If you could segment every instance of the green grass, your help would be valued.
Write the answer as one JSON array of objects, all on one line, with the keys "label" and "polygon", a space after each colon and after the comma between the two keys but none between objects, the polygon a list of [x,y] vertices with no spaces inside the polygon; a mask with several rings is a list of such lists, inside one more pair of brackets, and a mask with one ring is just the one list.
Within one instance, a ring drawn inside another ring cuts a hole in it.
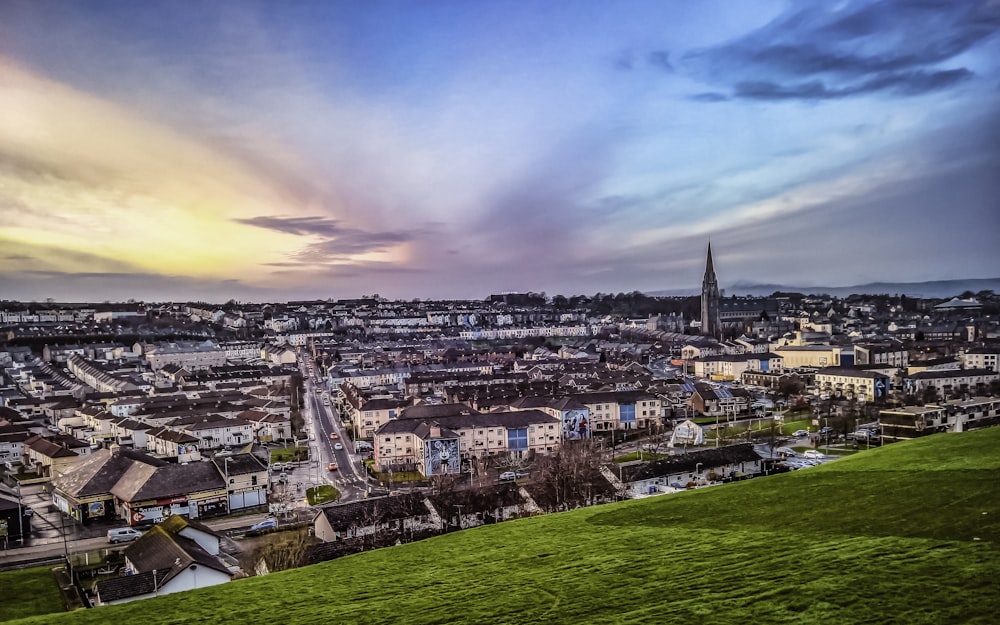
[{"label": "green grass", "polygon": [[737,623],[994,624],[1000,611],[1000,453],[1000,427],[970,433],[937,435],[881,448],[801,471],[681,493],[514,521],[445,535],[417,543],[368,552],[301,569],[232,582],[222,586],[117,606],[30,619],[30,623],[123,623],[166,624],[276,622],[292,625],[322,622],[436,624],[471,623],[670,623],[706,625]]},{"label": "green grass", "polygon": [[283,448],[278,448],[271,451],[271,463],[277,462],[300,461],[308,460],[309,455],[309,451],[308,447],[287,447]]},{"label": "green grass", "polygon": [[317,505],[331,502],[336,500],[340,495],[336,488],[330,485],[323,484],[317,487],[309,488],[305,491],[309,505]]},{"label": "green grass", "polygon": [[0,572],[0,623],[37,615],[50,615],[55,612],[63,612],[64,606],[60,592],[50,567],[40,567],[28,569]]}]

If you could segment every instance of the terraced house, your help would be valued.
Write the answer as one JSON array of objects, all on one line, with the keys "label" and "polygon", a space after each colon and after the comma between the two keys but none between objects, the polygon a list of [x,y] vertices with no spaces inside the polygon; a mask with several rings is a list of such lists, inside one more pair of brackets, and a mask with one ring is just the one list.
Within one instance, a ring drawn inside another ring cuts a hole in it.
[{"label": "terraced house", "polygon": [[[433,406],[437,409],[435,416],[420,416],[396,419],[385,424],[375,433],[374,442],[376,464],[382,472],[393,468],[418,471],[425,475],[460,472],[460,460],[509,453],[519,456],[550,453],[561,444],[561,424],[557,418],[538,410],[478,413],[463,405]],[[447,408],[451,408],[452,414],[446,414]]]}]

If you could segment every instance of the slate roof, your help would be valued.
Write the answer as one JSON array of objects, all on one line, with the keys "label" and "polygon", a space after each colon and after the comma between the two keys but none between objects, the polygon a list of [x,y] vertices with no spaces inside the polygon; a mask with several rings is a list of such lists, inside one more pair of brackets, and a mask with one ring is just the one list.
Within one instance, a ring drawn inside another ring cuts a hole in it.
[{"label": "slate roof", "polygon": [[165,441],[180,443],[197,443],[199,439],[189,434],[171,429],[165,426],[150,430],[147,434],[152,437],[158,438]]},{"label": "slate roof", "polygon": [[465,404],[424,404],[409,407],[403,410],[399,415],[399,419],[436,419],[461,415],[479,414],[477,411]]},{"label": "slate roof", "polygon": [[255,473],[266,471],[267,467],[255,455],[248,453],[242,453],[226,457],[218,458],[214,458],[212,462],[220,473],[224,475],[228,472],[228,476]]},{"label": "slate roof", "polygon": [[518,485],[513,483],[506,483],[480,489],[467,489],[441,493],[429,496],[428,499],[441,516],[448,516],[455,511],[455,506],[461,506],[462,515],[483,512],[493,512],[496,508],[525,504]]},{"label": "slate roof", "polygon": [[142,452],[117,446],[114,450],[99,449],[80,461],[67,467],[53,480],[55,488],[66,494],[77,498],[110,493],[112,488],[133,464],[143,464],[155,467],[163,466],[167,463]]},{"label": "slate roof", "polygon": [[827,367],[816,370],[816,375],[827,375],[873,379],[886,377],[877,371],[872,371],[848,367]]},{"label": "slate roof", "polygon": [[750,443],[741,444],[674,455],[648,463],[621,467],[622,479],[627,482],[631,482],[665,476],[674,473],[694,471],[698,469],[697,465],[701,463],[701,469],[705,470],[734,463],[759,461],[761,457],[756,453]]},{"label": "slate roof", "polygon": [[97,583],[96,590],[101,602],[105,603],[135,597],[152,594],[172,577],[172,567],[150,571],[103,580]]},{"label": "slate roof", "polygon": [[213,463],[203,462],[196,462],[188,464],[169,464],[159,467],[138,464],[130,467],[110,492],[125,502],[134,502],[183,496],[196,492],[226,488],[225,480]]},{"label": "slate roof", "polygon": [[919,380],[924,379],[944,379],[956,377],[989,376],[998,376],[997,372],[989,369],[949,369],[947,370],[934,370],[922,371],[907,377],[913,379]]},{"label": "slate roof", "polygon": [[387,497],[369,498],[349,503],[332,505],[321,508],[320,514],[325,516],[332,528],[336,531],[345,531],[353,527],[359,527],[383,523],[394,520],[425,516],[431,514],[424,502],[424,494],[403,494]]},{"label": "slate roof", "polygon": [[[470,414],[423,419],[419,421],[427,424],[434,423],[451,430],[471,427],[478,428],[500,427],[507,428],[521,428],[539,424],[554,423],[560,423],[559,419],[539,410],[533,409],[529,410],[483,413],[477,412]],[[407,423],[416,419],[398,419],[389,421],[381,426],[375,436],[387,433],[408,432],[416,432],[416,426]]]}]

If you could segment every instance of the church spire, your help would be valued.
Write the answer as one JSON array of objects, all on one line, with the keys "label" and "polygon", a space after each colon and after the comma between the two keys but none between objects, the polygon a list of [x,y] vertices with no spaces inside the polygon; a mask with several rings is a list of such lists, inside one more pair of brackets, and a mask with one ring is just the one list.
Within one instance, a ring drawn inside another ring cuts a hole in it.
[{"label": "church spire", "polygon": [[721,338],[720,303],[720,293],[712,256],[711,243],[709,240],[705,274],[702,285],[701,306],[701,334]]}]

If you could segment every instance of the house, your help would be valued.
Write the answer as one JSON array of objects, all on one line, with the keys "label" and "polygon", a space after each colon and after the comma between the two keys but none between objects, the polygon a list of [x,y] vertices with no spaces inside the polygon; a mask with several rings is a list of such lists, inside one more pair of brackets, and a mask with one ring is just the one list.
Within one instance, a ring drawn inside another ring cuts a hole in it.
[{"label": "house", "polygon": [[247,453],[242,453],[226,457],[216,457],[212,461],[217,469],[224,477],[227,484],[229,512],[267,505],[269,477],[267,466],[253,454]]},{"label": "house", "polygon": [[33,471],[40,476],[49,477],[57,475],[63,468],[79,458],[90,454],[91,450],[89,445],[72,437],[64,436],[57,436],[49,438],[37,435],[25,440],[23,444],[24,453],[23,460],[26,470]]},{"label": "house", "polygon": [[99,582],[96,587],[97,605],[109,605],[221,584],[230,581],[239,571],[238,567],[225,561],[220,550],[220,535],[199,523],[177,517],[173,517],[148,530],[124,550],[125,576]]},{"label": "house", "polygon": [[116,508],[111,490],[132,465],[137,463],[157,467],[166,466],[166,462],[139,451],[115,445],[108,449],[99,449],[89,456],[67,466],[52,480],[52,501],[58,509],[83,525],[88,525],[95,521],[112,520],[116,518]]},{"label": "house", "polygon": [[960,432],[987,426],[1000,424],[1000,398],[992,397],[976,397],[966,400],[956,400],[922,406],[904,406],[893,409],[882,409],[878,417],[881,428],[881,438],[884,443],[910,439],[940,432]]},{"label": "house", "polygon": [[139,525],[159,522],[170,516],[181,515],[196,518],[227,513],[228,500],[226,479],[214,463],[196,462],[188,464],[167,464],[160,466],[136,463],[128,468],[112,489],[118,517],[127,520],[130,525]]},{"label": "house", "polygon": [[313,520],[314,536],[325,542],[337,541],[363,537],[373,537],[377,534],[391,532],[403,534],[442,528],[443,521],[438,513],[422,494],[413,493],[387,497],[369,498],[349,503],[324,506]]},{"label": "house", "polygon": [[690,404],[693,410],[703,415],[709,416],[736,415],[747,411],[753,398],[749,392],[741,388],[714,387],[706,383],[699,382],[694,384],[695,389],[690,399]]},{"label": "house", "polygon": [[591,424],[591,431],[600,431],[642,428],[661,422],[663,414],[661,399],[651,394],[643,391],[601,391],[575,394],[571,396],[587,408]]},{"label": "house", "polygon": [[669,456],[652,462],[621,467],[622,474],[621,479],[628,486],[631,496],[638,497],[667,492],[718,481],[727,481],[760,475],[765,470],[765,462],[754,450],[751,443],[741,444]]},{"label": "house", "polygon": [[927,370],[908,376],[904,378],[904,391],[908,394],[923,394],[932,389],[946,398],[951,396],[967,394],[980,395],[985,393],[990,384],[1000,379],[1000,374],[993,370],[985,369],[957,369],[953,370]]},{"label": "house", "polygon": [[162,426],[151,429],[146,432],[147,450],[158,457],[170,458],[182,463],[189,462],[196,462],[201,460],[200,446],[201,442],[198,438],[184,432],[174,430],[167,427]]},{"label": "house", "polygon": [[237,418],[242,419],[251,424],[254,440],[263,443],[292,439],[291,418],[284,414],[262,410],[247,410],[236,414]]},{"label": "house", "polygon": [[858,399],[869,402],[885,400],[888,396],[890,385],[890,378],[879,371],[868,369],[860,369],[848,367],[828,367],[817,370],[815,374],[814,383],[819,393]]},{"label": "house", "polygon": [[539,410],[528,410],[461,414],[448,416],[445,410],[412,412],[412,408],[403,412],[404,416],[425,413],[442,415],[437,417],[413,418],[399,418],[383,425],[374,435],[375,462],[382,471],[405,466],[427,475],[460,472],[460,459],[510,453],[520,456],[549,453],[560,445],[562,428],[559,419]]}]

